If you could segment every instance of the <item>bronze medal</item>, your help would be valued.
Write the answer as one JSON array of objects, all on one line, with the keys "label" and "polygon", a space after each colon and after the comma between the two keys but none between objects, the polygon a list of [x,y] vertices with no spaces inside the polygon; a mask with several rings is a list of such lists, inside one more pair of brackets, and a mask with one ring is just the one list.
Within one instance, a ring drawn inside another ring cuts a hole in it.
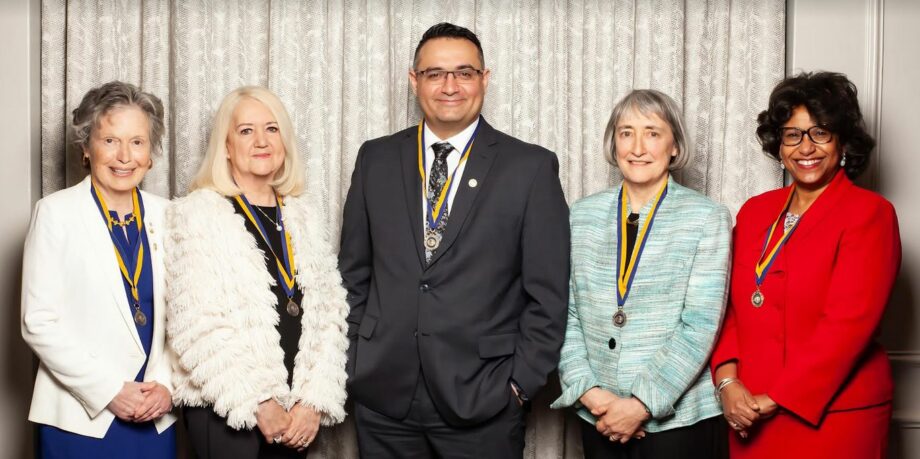
[{"label": "bronze medal", "polygon": [[300,313],[300,308],[297,304],[292,298],[290,298],[287,304],[286,309],[289,315],[293,316],[294,317],[298,316]]},{"label": "bronze medal", "polygon": [[613,316],[613,323],[616,327],[621,328],[624,326],[627,320],[627,317],[623,309],[619,309]]},{"label": "bronze medal", "polygon": [[751,303],[756,309],[762,306],[764,302],[764,296],[758,287],[751,296]]},{"label": "bronze medal", "polygon": [[145,326],[147,323],[147,318],[145,314],[138,308],[136,308],[135,311],[133,318],[136,324],[140,326]]}]

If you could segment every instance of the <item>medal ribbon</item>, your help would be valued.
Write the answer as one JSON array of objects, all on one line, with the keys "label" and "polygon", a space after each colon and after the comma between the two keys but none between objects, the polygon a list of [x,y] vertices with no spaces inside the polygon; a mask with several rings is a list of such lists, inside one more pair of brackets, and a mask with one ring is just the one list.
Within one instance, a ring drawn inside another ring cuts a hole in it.
[{"label": "medal ribbon", "polygon": [[783,247],[798,225],[801,221],[801,218],[779,239],[774,247],[767,253],[768,246],[774,235],[776,230],[782,223],[784,214],[788,211],[794,192],[794,187],[790,191],[782,210],[772,226],[766,237],[758,262],[755,266],[755,283],[758,288],[762,284],[769,269],[777,257],[781,248]]},{"label": "medal ribbon", "polygon": [[643,251],[657,211],[667,195],[667,180],[657,194],[645,223],[636,240],[632,258],[627,267],[626,260],[626,228],[629,211],[627,188],[625,182],[622,186],[618,200],[617,227],[617,241],[619,249],[617,256],[617,303],[620,308],[624,306],[631,288],[637,269],[641,255]]},{"label": "medal ribbon", "polygon": [[278,223],[282,228],[282,233],[285,242],[282,246],[282,251],[283,259],[274,252],[266,231],[251,205],[243,194],[234,197],[246,216],[256,227],[275,258],[278,271],[279,278],[287,296],[290,300],[294,295],[295,275],[294,268],[294,254],[292,249],[290,236],[284,227],[281,211],[283,204],[282,198],[276,195],[277,204],[276,211],[276,215],[278,219]]},{"label": "medal ribbon", "polygon": [[463,150],[463,154],[458,164],[445,183],[435,203],[433,203],[428,199],[427,186],[427,175],[425,171],[425,159],[426,151],[424,137],[424,120],[419,124],[418,131],[418,151],[419,171],[421,179],[422,193],[425,198],[426,208],[426,218],[428,222],[428,228],[433,229],[437,227],[444,214],[444,205],[448,202],[453,179],[457,171],[467,160],[470,154],[473,142],[478,132],[481,122],[478,124]]},{"label": "medal ribbon", "polygon": [[121,274],[130,286],[131,294],[134,301],[135,310],[139,308],[139,294],[137,286],[142,273],[144,257],[143,231],[143,220],[141,208],[140,196],[136,187],[132,192],[133,208],[133,212],[138,230],[138,238],[136,243],[137,249],[134,258],[133,275],[131,274],[119,248],[120,244],[113,234],[113,223],[109,214],[109,210],[103,196],[94,184],[91,186],[94,199],[106,223],[112,241],[115,254]]}]

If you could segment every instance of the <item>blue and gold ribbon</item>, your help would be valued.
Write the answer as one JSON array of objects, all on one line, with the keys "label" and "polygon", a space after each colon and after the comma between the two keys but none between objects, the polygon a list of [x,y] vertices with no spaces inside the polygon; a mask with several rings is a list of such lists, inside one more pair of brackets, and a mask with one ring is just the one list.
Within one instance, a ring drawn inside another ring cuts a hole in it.
[{"label": "blue and gold ribbon", "polygon": [[788,240],[801,221],[801,218],[787,231],[783,235],[772,248],[768,252],[768,246],[774,235],[777,229],[782,223],[784,215],[788,212],[792,198],[794,194],[794,187],[790,191],[782,210],[772,226],[766,237],[761,253],[755,268],[755,280],[757,291],[763,282],[771,266],[777,257],[781,249]]},{"label": "blue and gold ribbon", "polygon": [[141,199],[136,186],[132,191],[134,221],[137,226],[138,237],[135,243],[136,249],[130,252],[128,247],[123,248],[126,253],[134,253],[133,266],[129,267],[122,254],[122,250],[118,250],[121,244],[112,232],[114,223],[111,217],[104,197],[93,182],[91,186],[93,197],[102,216],[106,223],[108,231],[113,243],[113,247],[120,272],[129,286],[134,303],[135,315],[135,321],[142,326],[146,324],[146,318],[140,310],[140,303],[138,285],[143,269],[145,253],[143,239],[146,235],[143,231],[143,220]]},{"label": "blue and gold ribbon", "polygon": [[626,228],[629,212],[627,186],[624,182],[620,191],[618,202],[617,225],[617,241],[619,250],[617,256],[617,302],[619,309],[624,306],[636,274],[638,265],[654,221],[657,212],[667,195],[668,182],[666,181],[657,194],[648,215],[645,224],[637,236],[632,257],[627,266],[626,259]]},{"label": "blue and gold ribbon", "polygon": [[425,198],[426,210],[425,214],[429,229],[433,229],[437,227],[444,214],[445,205],[449,200],[450,191],[453,180],[456,173],[469,157],[474,140],[482,123],[478,124],[463,150],[463,154],[457,166],[451,174],[443,186],[439,196],[433,204],[428,198],[427,187],[427,177],[425,165],[425,157],[426,151],[424,137],[424,120],[418,125],[418,155],[419,171],[421,179],[422,193]]},{"label": "blue and gold ribbon", "polygon": [[283,201],[281,197],[276,195],[277,206],[276,213],[278,223],[281,227],[282,236],[285,242],[282,246],[282,257],[279,257],[274,251],[265,229],[248,200],[242,194],[234,197],[249,220],[259,230],[260,234],[275,258],[278,272],[279,280],[282,285],[289,300],[294,297],[295,277],[296,274],[295,269],[294,253],[291,244],[290,234],[285,230],[282,215]]}]

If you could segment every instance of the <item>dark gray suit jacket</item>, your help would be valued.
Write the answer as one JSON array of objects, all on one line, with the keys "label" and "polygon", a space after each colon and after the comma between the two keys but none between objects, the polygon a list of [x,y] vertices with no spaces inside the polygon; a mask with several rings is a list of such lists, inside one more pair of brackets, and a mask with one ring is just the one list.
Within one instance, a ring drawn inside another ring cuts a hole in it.
[{"label": "dark gray suit jacket", "polygon": [[421,370],[440,414],[452,425],[469,425],[487,420],[508,404],[512,379],[532,398],[557,366],[565,326],[568,294],[569,258],[568,210],[558,177],[558,161],[552,152],[501,133],[482,120],[456,195],[440,248],[426,267],[422,237],[421,182],[418,170],[417,126],[364,143],[359,151],[345,207],[339,264],[350,301],[348,384],[353,399],[375,411],[399,419],[406,417]]}]

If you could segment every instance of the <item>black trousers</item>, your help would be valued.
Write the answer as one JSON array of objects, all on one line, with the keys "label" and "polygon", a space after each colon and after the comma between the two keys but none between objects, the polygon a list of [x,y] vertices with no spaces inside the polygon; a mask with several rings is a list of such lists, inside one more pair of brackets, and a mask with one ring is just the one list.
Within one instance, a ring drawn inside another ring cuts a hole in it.
[{"label": "black trousers", "polygon": [[648,433],[644,439],[632,439],[625,444],[610,441],[609,438],[599,433],[592,425],[585,423],[581,425],[585,459],[728,459],[728,448],[727,427],[721,415],[703,420],[689,426],[653,433]]},{"label": "black trousers", "polygon": [[438,458],[469,458],[474,459],[509,458],[518,459],[523,457],[525,421],[525,413],[511,393],[510,385],[508,403],[496,416],[479,425],[460,427],[450,425],[441,417],[432,401],[423,378],[419,377],[408,416],[404,419],[394,419],[376,412],[359,403],[355,402],[355,416],[360,457],[364,459],[397,458],[413,459]]},{"label": "black trousers", "polygon": [[283,445],[271,444],[266,442],[263,435],[255,428],[251,430],[234,430],[227,425],[226,419],[218,415],[209,407],[184,407],[183,412],[189,439],[197,458],[202,459],[291,459],[295,458],[302,459],[306,457],[307,451],[298,452]]}]

